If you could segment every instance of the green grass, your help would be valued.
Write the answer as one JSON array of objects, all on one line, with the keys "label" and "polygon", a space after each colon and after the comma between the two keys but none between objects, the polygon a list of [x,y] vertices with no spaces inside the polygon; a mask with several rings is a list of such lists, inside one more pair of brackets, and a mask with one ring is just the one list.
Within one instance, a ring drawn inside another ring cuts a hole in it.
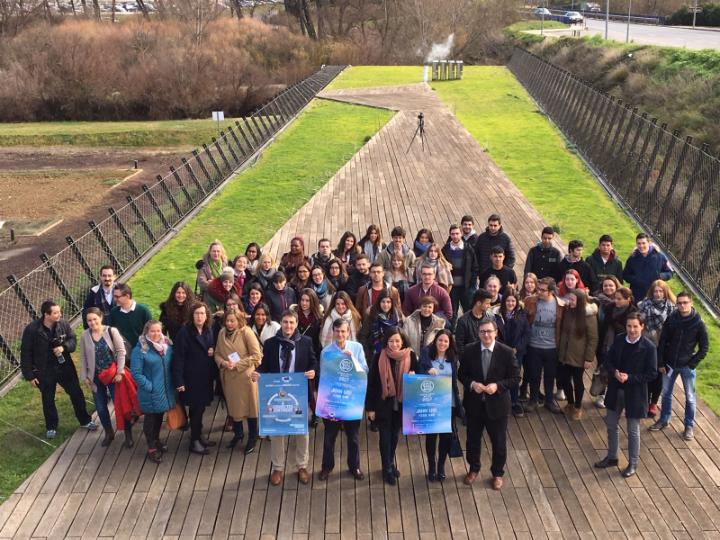
[{"label": "green grass", "polygon": [[539,20],[528,20],[515,23],[507,27],[507,29],[514,32],[518,31],[522,31],[548,29],[569,29],[570,26],[561,22],[552,20],[547,20],[543,22]]},{"label": "green grass", "polygon": [[[137,121],[131,122],[41,122],[0,124],[0,146],[38,146],[61,145],[127,147],[197,146],[209,142],[211,137],[218,135],[218,124],[210,119],[202,120]],[[227,119],[219,124],[222,129],[234,123],[233,119]]]},{"label": "green grass", "polygon": [[139,301],[146,304],[156,313],[160,302],[164,300],[174,282],[182,279],[193,285],[195,280],[194,263],[205,253],[210,242],[217,238],[222,241],[230,257],[242,253],[249,242],[265,243],[284,222],[320,189],[365,142],[390,119],[392,113],[388,111],[327,101],[316,101],[264,154],[256,165],[239,176],[145,266],[130,281]]},{"label": "green grass", "polygon": [[[466,67],[463,82],[437,85],[436,90],[445,103],[453,109],[462,123],[535,207],[548,223],[559,228],[564,241],[577,238],[583,240],[588,250],[595,245],[600,234],[608,232],[613,235],[618,253],[624,260],[634,247],[634,238],[639,229],[607,195],[584,166],[580,159],[568,150],[561,135],[537,109],[534,103],[516,79],[504,67]],[[700,396],[716,413],[720,413],[720,343],[720,328],[706,311],[699,309],[707,324],[711,340],[710,353],[698,370],[697,388]],[[676,277],[671,283],[673,290],[678,291],[684,286]]]},{"label": "green grass", "polygon": [[423,81],[423,66],[353,66],[347,69],[328,86],[328,90],[335,90],[352,88],[371,87],[389,86],[419,83]]}]

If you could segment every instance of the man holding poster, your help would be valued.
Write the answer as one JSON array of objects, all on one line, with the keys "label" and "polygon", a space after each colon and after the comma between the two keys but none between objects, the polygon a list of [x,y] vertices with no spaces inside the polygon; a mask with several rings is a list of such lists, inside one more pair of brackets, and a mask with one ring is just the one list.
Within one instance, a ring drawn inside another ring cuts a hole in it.
[{"label": "man holding poster", "polygon": [[350,330],[348,320],[339,317],[332,323],[333,341],[323,349],[320,358],[320,379],[316,409],[317,416],[322,417],[325,429],[323,446],[322,469],[319,475],[320,481],[326,481],[334,467],[334,447],[338,433],[342,427],[346,434],[348,450],[348,468],[356,480],[364,480],[364,475],[360,469],[359,440],[359,429],[362,417],[367,385],[367,376],[368,368],[365,357],[363,347],[360,343],[348,340]]},{"label": "man holding poster", "polygon": [[[315,378],[317,363],[311,338],[300,334],[297,330],[298,322],[297,313],[290,311],[286,311],[282,314],[281,323],[281,331],[276,335],[266,340],[263,346],[263,361],[252,375],[252,379],[257,382],[261,378],[261,374],[282,373],[303,373],[307,381]],[[275,487],[282,482],[288,439],[287,435],[273,435],[271,437],[271,455],[272,471],[269,482]],[[295,459],[298,472],[298,480],[303,484],[307,484],[309,480],[309,474],[307,470],[309,459],[309,436],[307,430],[307,414],[302,422],[304,429],[304,434],[292,435],[295,443]],[[304,401],[296,405],[307,411],[307,392],[302,392]],[[260,403],[261,434],[263,427],[263,413],[267,403]]]},{"label": "man holding poster", "polygon": [[492,452],[491,472],[493,476],[491,485],[494,490],[501,489],[507,452],[506,446],[507,422],[511,407],[510,389],[520,382],[519,368],[512,349],[496,341],[497,327],[494,319],[489,318],[481,320],[478,330],[480,341],[467,346],[461,356],[458,377],[464,388],[464,398],[463,403],[467,419],[467,459],[469,466],[469,471],[464,480],[465,485],[470,485],[475,481],[480,469],[480,453],[483,431],[487,429],[491,442]]}]

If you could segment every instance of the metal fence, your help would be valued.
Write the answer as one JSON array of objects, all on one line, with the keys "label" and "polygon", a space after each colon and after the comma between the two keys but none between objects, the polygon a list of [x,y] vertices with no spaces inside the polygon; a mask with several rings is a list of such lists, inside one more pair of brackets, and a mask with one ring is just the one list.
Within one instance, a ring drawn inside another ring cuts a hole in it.
[{"label": "metal fence", "polygon": [[239,167],[247,161],[308,103],[320,91],[342,71],[343,66],[324,66],[321,70],[285,90],[251,115],[237,122],[227,131],[184,158],[163,177],[158,175],[156,183],[142,188],[142,193],[135,197],[127,197],[127,204],[117,209],[109,208],[109,217],[99,223],[89,222],[90,230],[79,238],[67,237],[68,247],[53,256],[41,255],[42,264],[21,278],[7,276],[11,286],[0,293],[0,386],[18,371],[20,342],[24,327],[39,315],[41,302],[52,298],[61,305],[65,317],[69,319],[80,314],[87,290],[98,283],[98,273],[102,265],[111,264],[120,275],[154,246],[184,217],[196,207]]},{"label": "metal fence", "polygon": [[578,151],[594,168],[611,192],[665,251],[682,275],[717,315],[720,311],[720,160],[710,154],[706,143],[700,147],[692,145],[692,137],[681,138],[678,130],[670,132],[665,123],[658,125],[658,118],[649,119],[646,113],[639,114],[638,109],[593,88],[589,83],[525,50],[516,48],[508,67]]}]

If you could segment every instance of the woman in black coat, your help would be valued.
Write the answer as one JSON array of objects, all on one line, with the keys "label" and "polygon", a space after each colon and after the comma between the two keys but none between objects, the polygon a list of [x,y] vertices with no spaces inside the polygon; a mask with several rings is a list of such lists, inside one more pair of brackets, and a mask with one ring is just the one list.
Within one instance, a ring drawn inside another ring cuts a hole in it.
[{"label": "woman in black coat", "polygon": [[215,341],[210,323],[209,309],[205,303],[195,303],[192,308],[191,321],[180,329],[176,338],[172,366],[173,381],[182,403],[189,408],[189,414],[191,435],[190,452],[207,455],[207,446],[214,446],[215,443],[202,438],[202,418],[205,408],[212,402],[214,395],[213,385],[215,378],[214,345]]},{"label": "woman in black coat", "polygon": [[387,484],[394,485],[400,473],[395,464],[395,453],[402,426],[403,374],[417,372],[418,364],[417,357],[410,347],[407,339],[398,328],[388,328],[384,336],[383,348],[376,356],[369,372],[365,406],[369,420],[377,423],[379,434],[379,444],[384,477]]},{"label": "woman in black coat", "polygon": [[603,368],[607,371],[609,381],[605,397],[607,412],[606,420],[608,435],[608,455],[594,466],[598,468],[605,468],[618,465],[619,429],[619,419],[624,408],[627,422],[629,464],[622,474],[626,478],[635,474],[640,452],[640,421],[647,416],[648,400],[648,392],[647,383],[654,379],[657,373],[657,353],[655,345],[648,339],[642,336],[644,325],[643,316],[637,312],[632,312],[626,316],[626,334],[621,334],[616,337],[606,356]]},{"label": "woman in black coat", "polygon": [[[506,290],[499,310],[495,317],[498,329],[497,339],[514,350],[517,362],[520,368],[523,369],[523,361],[526,353],[531,331],[527,315],[520,302],[518,294],[510,290]],[[524,416],[523,408],[520,402],[520,385],[511,388],[512,411],[514,416],[519,417]],[[523,372],[523,381],[527,381],[527,376]]]},{"label": "woman in black coat", "polygon": [[[457,357],[453,335],[449,330],[443,329],[436,334],[431,345],[422,348],[418,368],[418,373],[436,376],[452,376],[452,404],[451,421],[452,433],[426,434],[426,453],[428,460],[428,481],[437,480],[441,482],[447,478],[444,469],[445,462],[450,452],[455,424],[455,416],[462,417],[463,413],[457,381]],[[438,458],[436,462],[436,446],[439,438]]]}]

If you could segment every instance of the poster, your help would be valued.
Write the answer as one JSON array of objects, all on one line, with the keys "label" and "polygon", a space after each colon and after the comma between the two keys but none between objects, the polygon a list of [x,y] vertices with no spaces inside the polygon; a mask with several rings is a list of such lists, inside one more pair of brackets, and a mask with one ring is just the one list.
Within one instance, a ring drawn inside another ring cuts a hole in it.
[{"label": "poster", "polygon": [[447,376],[413,375],[403,374],[403,435],[415,435],[433,433],[451,433],[452,398],[452,378]]},{"label": "poster", "polygon": [[316,406],[316,415],[320,417],[335,420],[358,420],[362,419],[367,386],[367,374],[347,355],[336,349],[324,351],[321,358],[320,381]]},{"label": "poster", "polygon": [[261,436],[268,436],[303,435],[308,433],[308,381],[303,373],[263,373],[258,381],[259,403],[259,431]]}]

